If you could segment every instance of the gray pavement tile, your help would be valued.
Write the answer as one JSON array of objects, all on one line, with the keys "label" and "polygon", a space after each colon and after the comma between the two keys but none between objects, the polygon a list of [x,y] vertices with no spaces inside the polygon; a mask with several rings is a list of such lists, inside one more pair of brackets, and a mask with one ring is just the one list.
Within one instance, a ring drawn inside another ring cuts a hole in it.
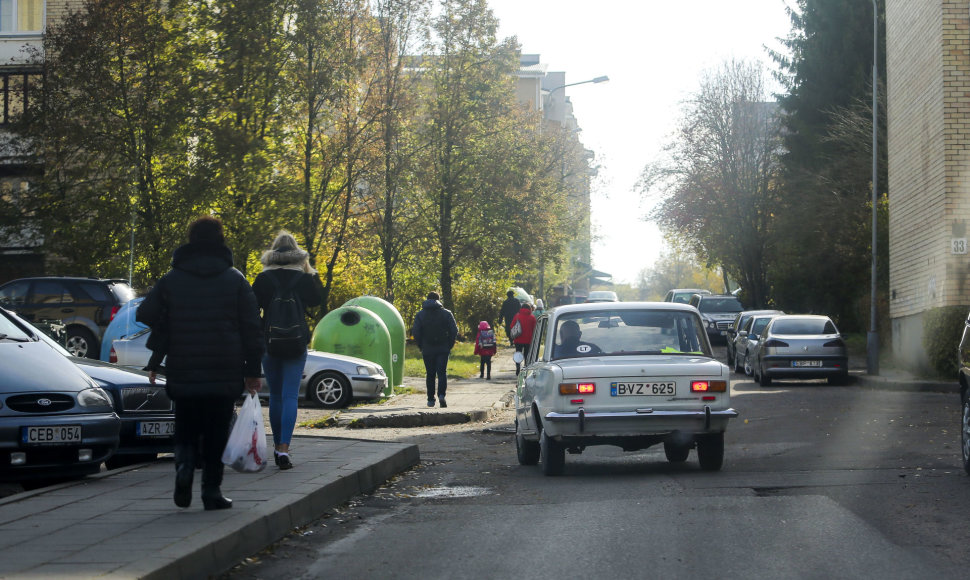
[{"label": "gray pavement tile", "polygon": [[108,563],[96,562],[94,563],[48,563],[25,570],[17,574],[17,579],[35,579],[76,578],[89,578],[101,576],[105,573],[121,567],[121,563]]}]

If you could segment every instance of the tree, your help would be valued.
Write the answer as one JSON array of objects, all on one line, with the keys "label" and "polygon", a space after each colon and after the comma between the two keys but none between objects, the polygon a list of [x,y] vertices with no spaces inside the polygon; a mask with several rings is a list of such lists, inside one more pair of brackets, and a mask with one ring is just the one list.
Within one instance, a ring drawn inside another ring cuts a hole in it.
[{"label": "tree", "polygon": [[780,125],[775,104],[770,102],[765,83],[765,72],[760,65],[731,60],[702,78],[700,90],[687,101],[674,140],[664,148],[669,157],[666,161],[648,167],[643,174],[640,187],[646,193],[658,188],[664,197],[651,215],[665,230],[687,241],[710,266],[720,266],[726,277],[739,281],[752,307],[763,307],[769,300],[767,256],[774,210],[777,206],[778,152],[781,144]]}]

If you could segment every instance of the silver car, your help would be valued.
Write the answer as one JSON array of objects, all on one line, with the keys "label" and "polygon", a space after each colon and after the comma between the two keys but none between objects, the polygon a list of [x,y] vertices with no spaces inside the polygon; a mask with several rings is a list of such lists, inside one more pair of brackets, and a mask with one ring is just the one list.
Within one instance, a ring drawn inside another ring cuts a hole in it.
[{"label": "silver car", "polygon": [[741,370],[749,376],[753,373],[749,355],[757,347],[760,337],[767,325],[778,314],[754,315],[746,324],[746,328],[739,332],[735,343],[737,351],[735,356],[734,369],[736,372]]},{"label": "silver car", "polygon": [[743,367],[743,361],[738,361],[736,356],[738,343],[742,341],[738,334],[742,330],[749,330],[749,323],[752,316],[763,314],[784,314],[784,311],[774,310],[746,310],[738,313],[729,327],[725,330],[725,334],[727,350],[727,365],[736,371],[740,371]]},{"label": "silver car", "polygon": [[[384,370],[379,364],[359,358],[338,354],[309,350],[300,385],[299,397],[324,408],[344,408],[355,398],[379,399],[387,387],[388,379]],[[143,368],[147,363],[151,354],[146,345],[150,329],[146,329],[127,337],[113,340],[110,361],[126,367]],[[269,392],[264,379],[264,387],[260,392],[261,397],[268,398]]]},{"label": "silver car", "polygon": [[629,452],[662,443],[669,462],[684,462],[695,447],[702,470],[719,470],[723,464],[725,428],[737,412],[730,407],[729,371],[726,365],[714,359],[701,317],[695,308],[682,304],[662,302],[614,302],[560,306],[540,316],[517,383],[515,433],[518,461],[525,466],[540,463],[546,475],[560,475],[564,470],[565,452],[580,453],[589,445],[616,445]]},{"label": "silver car", "polygon": [[757,345],[748,355],[754,377],[761,386],[770,386],[773,379],[787,378],[804,379],[826,378],[830,384],[844,384],[848,374],[848,357],[846,344],[834,323],[829,317],[818,315],[780,315],[773,318],[766,326]]}]

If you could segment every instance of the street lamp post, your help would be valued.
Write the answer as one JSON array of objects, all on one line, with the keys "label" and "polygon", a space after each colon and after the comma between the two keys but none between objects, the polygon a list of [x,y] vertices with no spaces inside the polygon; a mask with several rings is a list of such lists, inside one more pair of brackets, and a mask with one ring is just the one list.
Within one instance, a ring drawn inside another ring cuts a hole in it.
[{"label": "street lamp post", "polygon": [[870,327],[867,337],[867,375],[879,375],[879,349],[877,323],[877,227],[878,193],[878,104],[877,100],[878,90],[878,13],[877,0],[872,0],[873,8],[873,34],[872,99],[872,236],[870,318]]}]

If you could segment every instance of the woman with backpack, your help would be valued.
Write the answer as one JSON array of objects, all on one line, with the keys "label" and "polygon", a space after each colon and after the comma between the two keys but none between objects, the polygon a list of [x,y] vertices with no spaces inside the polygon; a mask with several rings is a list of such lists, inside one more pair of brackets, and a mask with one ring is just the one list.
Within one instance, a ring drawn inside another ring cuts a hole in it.
[{"label": "woman with backpack", "polygon": [[266,352],[262,362],[263,370],[269,390],[269,414],[274,443],[274,458],[278,467],[285,470],[294,467],[288,453],[297,415],[299,389],[306,360],[310,333],[304,308],[321,305],[323,286],[316,272],[309,264],[308,253],[299,247],[293,235],[283,229],[275,238],[270,248],[261,255],[263,270],[256,278],[253,287],[262,316]]},{"label": "woman with backpack", "polygon": [[491,365],[492,357],[497,353],[497,344],[494,329],[493,331],[487,321],[480,321],[474,349],[474,354],[480,355],[480,379],[484,378],[491,380]]},{"label": "woman with backpack", "polygon": [[[536,319],[532,312],[532,306],[528,303],[523,303],[519,311],[512,320],[511,327],[511,333],[516,352],[522,352],[526,351],[531,343],[534,330],[536,323]],[[516,363],[516,375],[520,373],[521,363]]]}]

